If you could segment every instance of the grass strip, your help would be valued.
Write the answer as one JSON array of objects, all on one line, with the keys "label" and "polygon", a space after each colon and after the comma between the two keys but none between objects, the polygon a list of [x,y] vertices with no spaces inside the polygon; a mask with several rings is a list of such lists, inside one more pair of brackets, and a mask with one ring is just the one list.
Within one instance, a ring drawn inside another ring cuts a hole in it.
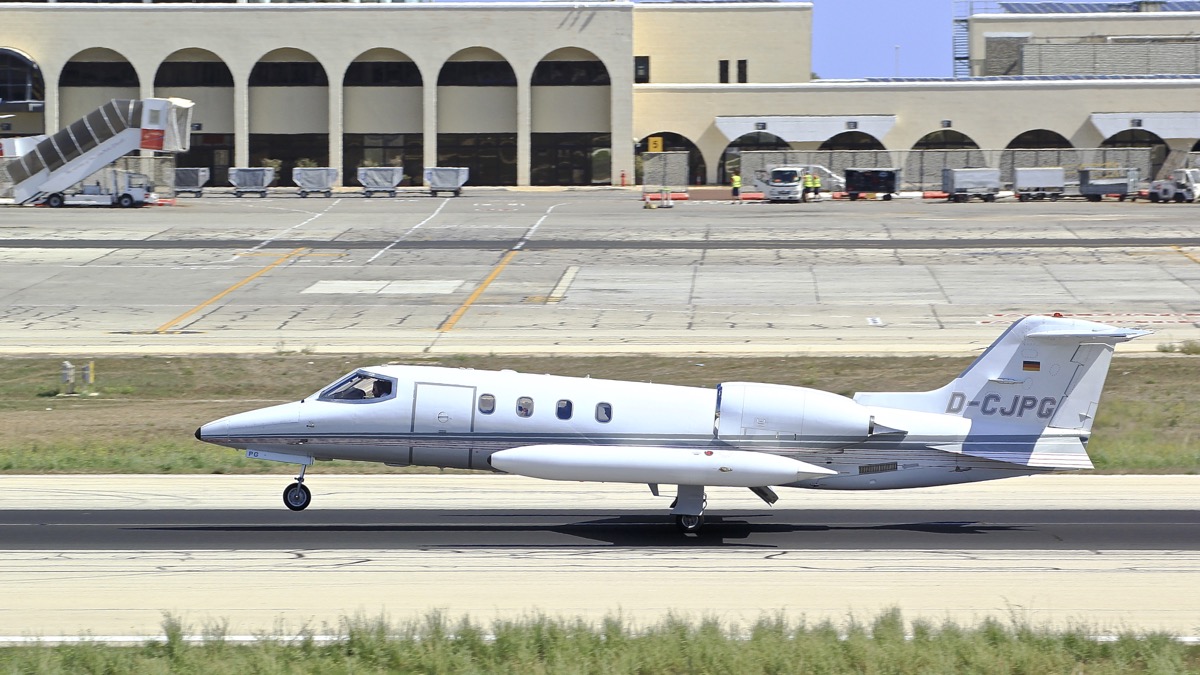
[{"label": "grass strip", "polygon": [[1183,643],[1166,634],[1124,633],[1110,640],[1096,640],[1088,630],[1037,628],[1022,622],[990,619],[968,628],[952,622],[907,621],[896,608],[866,623],[791,622],[781,616],[765,616],[749,627],[727,626],[714,619],[694,621],[672,616],[648,628],[638,628],[616,616],[598,623],[534,616],[516,620],[497,620],[486,626],[465,618],[454,621],[439,613],[398,625],[384,619],[344,618],[333,640],[319,640],[309,631],[290,639],[265,637],[250,644],[227,641],[222,626],[208,626],[201,643],[190,642],[183,622],[168,616],[164,622],[164,637],[133,646],[116,646],[93,642],[45,646],[38,645],[0,648],[0,671],[11,673],[338,673],[637,674],[650,675],[824,673],[954,674],[1033,673],[1200,673],[1200,645]]},{"label": "grass strip", "polygon": [[[0,361],[0,473],[289,473],[294,467],[248,460],[238,452],[200,443],[191,436],[198,425],[225,415],[306,397],[355,367],[389,362],[387,355],[329,356],[285,354],[265,357],[139,357],[96,359],[97,385],[78,397],[61,397],[60,360],[42,358],[11,358]],[[811,387],[848,395],[858,391],[917,391],[937,388],[957,375],[971,360],[964,358],[895,357],[796,357],[778,358],[606,356],[602,357],[477,357],[402,360],[407,363],[483,369],[501,369],[712,387],[723,381],[755,381]],[[1194,415],[1194,402],[1200,400],[1200,359],[1182,353],[1148,357],[1120,357],[1114,359],[1089,446],[1097,470],[1108,473],[1200,473],[1200,416]],[[314,472],[346,472],[437,471],[429,469],[389,469],[380,465],[334,462],[314,467]]]}]

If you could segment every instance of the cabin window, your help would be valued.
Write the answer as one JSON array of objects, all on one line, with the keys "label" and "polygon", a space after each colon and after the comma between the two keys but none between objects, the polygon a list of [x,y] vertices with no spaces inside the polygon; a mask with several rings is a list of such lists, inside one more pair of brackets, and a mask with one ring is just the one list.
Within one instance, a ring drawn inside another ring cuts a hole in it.
[{"label": "cabin window", "polygon": [[492,414],[495,409],[496,400],[494,395],[488,394],[482,394],[479,398],[478,409],[481,414]]},{"label": "cabin window", "polygon": [[556,415],[559,420],[568,420],[572,417],[573,406],[572,402],[568,400],[558,400],[556,407]]},{"label": "cabin window", "polygon": [[610,422],[612,418],[612,408],[611,404],[602,402],[597,404],[595,417],[598,422],[605,423]]},{"label": "cabin window", "polygon": [[532,417],[534,406],[533,399],[529,397],[519,397],[517,400],[516,410],[518,417]]},{"label": "cabin window", "polygon": [[319,396],[319,400],[338,402],[375,402],[392,397],[394,390],[394,384],[392,380],[362,372],[358,372],[327,389]]}]

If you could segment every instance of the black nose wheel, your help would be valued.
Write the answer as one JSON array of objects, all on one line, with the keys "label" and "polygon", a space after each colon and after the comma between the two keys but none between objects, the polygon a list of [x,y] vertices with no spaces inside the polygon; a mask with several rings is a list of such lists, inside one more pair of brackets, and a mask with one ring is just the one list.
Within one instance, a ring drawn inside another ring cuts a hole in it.
[{"label": "black nose wheel", "polygon": [[283,499],[285,504],[290,510],[297,511],[301,511],[308,507],[312,499],[310,490],[302,483],[297,482],[290,485],[286,488],[283,494]]},{"label": "black nose wheel", "polygon": [[702,515],[677,515],[675,518],[677,528],[684,534],[693,534],[698,533],[704,523],[704,519]]}]

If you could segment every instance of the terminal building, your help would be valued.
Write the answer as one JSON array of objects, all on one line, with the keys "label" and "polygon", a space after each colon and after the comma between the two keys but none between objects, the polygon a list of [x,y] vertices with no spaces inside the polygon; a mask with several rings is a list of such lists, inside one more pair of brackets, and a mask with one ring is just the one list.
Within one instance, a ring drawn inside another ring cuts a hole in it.
[{"label": "terminal building", "polygon": [[1156,174],[1183,165],[1200,149],[1200,1],[1050,2],[959,2],[956,16],[924,18],[954,24],[954,77],[823,80],[812,74],[813,7],[807,2],[247,2],[72,2],[60,1],[0,4],[0,137],[55,132],[112,98],[182,97],[195,101],[191,150],[178,158],[179,165],[211,167],[215,184],[222,184],[228,168],[279,161],[286,177],[295,165],[337,166],[351,185],[358,166],[403,166],[408,179],[419,184],[423,166],[466,166],[475,185],[616,185],[636,182],[642,151],[687,150],[690,184],[723,183],[742,150],[885,150],[1152,147]]}]

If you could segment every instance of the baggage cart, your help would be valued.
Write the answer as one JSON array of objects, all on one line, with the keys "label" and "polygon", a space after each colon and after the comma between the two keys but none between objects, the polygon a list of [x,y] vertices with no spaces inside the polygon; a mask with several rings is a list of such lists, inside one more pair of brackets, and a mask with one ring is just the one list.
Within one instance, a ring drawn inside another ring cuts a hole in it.
[{"label": "baggage cart", "polygon": [[900,170],[896,168],[848,168],[844,170],[845,180],[845,190],[852,201],[857,200],[860,196],[869,195],[877,195],[885,201],[890,201],[897,192],[899,181]]},{"label": "baggage cart", "polygon": [[1013,191],[1017,194],[1020,201],[1041,200],[1045,199],[1056,200],[1062,197],[1066,184],[1064,167],[1023,167],[1014,169],[1014,176]]},{"label": "baggage cart", "polygon": [[469,178],[469,169],[465,167],[433,167],[425,169],[424,178],[431,195],[436,197],[439,192],[450,192],[455,197],[460,196],[462,187]]},{"label": "baggage cart", "polygon": [[975,196],[986,202],[994,202],[1001,186],[999,169],[987,168],[945,168],[942,172],[942,189],[947,195],[948,200],[959,203],[965,203]]},{"label": "baggage cart", "polygon": [[261,199],[266,196],[268,186],[275,180],[275,172],[273,167],[236,167],[229,169],[229,181],[234,187],[234,195],[239,198],[248,193],[257,193]]},{"label": "baggage cart", "polygon": [[1099,202],[1106,195],[1116,195],[1119,201],[1124,201],[1130,194],[1136,197],[1140,175],[1138,168],[1084,168],[1079,170],[1079,191],[1088,201]]},{"label": "baggage cart", "polygon": [[175,168],[175,191],[177,195],[187,192],[195,195],[195,197],[202,197],[203,193],[203,188],[210,178],[210,168]]},{"label": "baggage cart", "polygon": [[375,193],[387,193],[389,197],[395,197],[397,193],[396,187],[404,180],[403,167],[357,167],[357,177],[363,188],[363,196],[369,198]]},{"label": "baggage cart", "polygon": [[326,198],[331,197],[333,184],[338,180],[338,169],[330,167],[297,167],[293,169],[293,181],[297,184],[299,196],[306,199],[311,193],[322,193]]}]

